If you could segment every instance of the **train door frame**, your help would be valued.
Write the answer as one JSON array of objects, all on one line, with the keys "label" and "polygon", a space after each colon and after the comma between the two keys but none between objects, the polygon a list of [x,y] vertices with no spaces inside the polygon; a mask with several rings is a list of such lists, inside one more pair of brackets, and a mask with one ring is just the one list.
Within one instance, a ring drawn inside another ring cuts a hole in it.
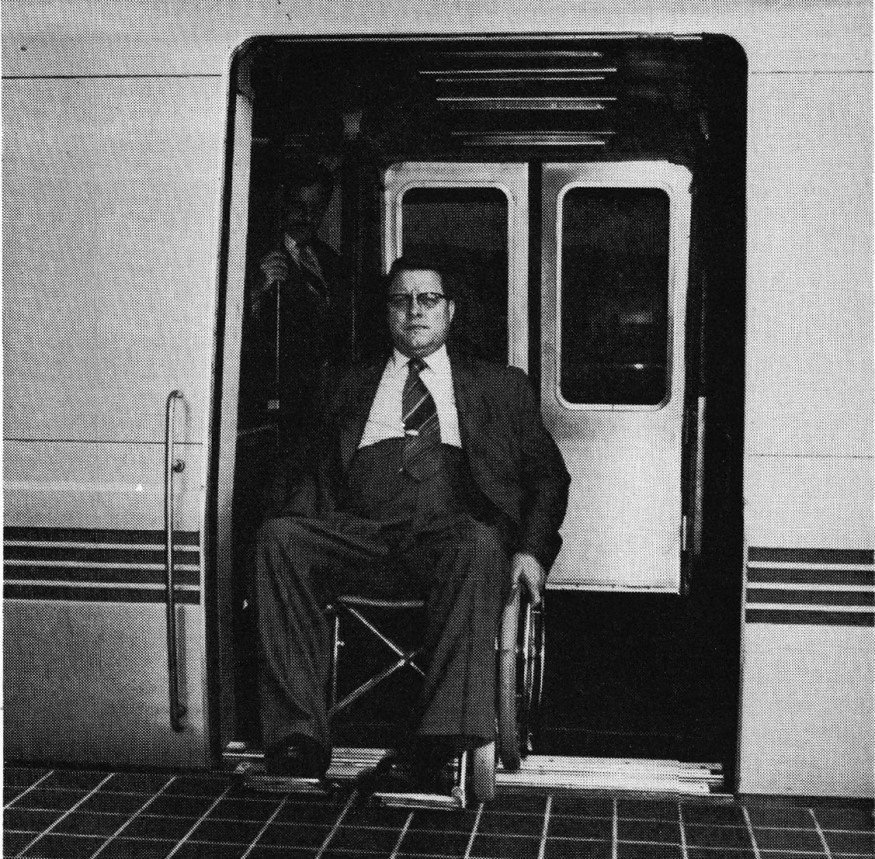
[{"label": "train door frame", "polygon": [[[218,716],[214,721],[215,750],[219,752],[219,743],[234,736],[234,713],[233,700],[234,650],[223,637],[222,626],[227,630],[233,622],[234,611],[229,602],[230,585],[235,578],[226,553],[230,538],[227,530],[222,534],[218,515],[227,516],[233,498],[234,476],[234,458],[227,449],[218,449],[232,439],[237,417],[228,415],[229,399],[236,391],[235,370],[239,370],[239,316],[242,312],[245,249],[246,203],[245,194],[237,201],[230,192],[226,201],[226,224],[239,224],[236,237],[226,234],[224,255],[229,259],[227,273],[228,286],[224,298],[222,322],[225,328],[225,351],[223,357],[221,402],[217,402],[216,425],[221,425],[221,439],[214,451],[215,470],[217,554],[225,553],[225,558],[217,557],[218,617],[222,620],[217,626],[218,639],[212,652],[218,652],[218,668],[214,699]],[[229,112],[235,124],[229,130],[228,189],[232,191],[238,169],[248,168],[248,161],[241,160],[241,148],[246,146],[247,136],[237,122],[238,113],[248,112],[251,123],[254,93],[248,83],[253,54],[239,55],[236,74],[232,74],[233,102]],[[536,328],[530,332],[528,365],[540,374],[540,295],[532,293],[530,285],[529,315]],[[529,205],[532,210],[530,229],[540,231],[540,200],[540,171],[534,170],[530,172]],[[528,244],[532,252],[529,265],[540,265],[541,246],[532,244],[530,235]],[[227,348],[230,343],[238,350],[236,366]],[[232,272],[231,244],[234,244],[237,272]],[[542,163],[537,156],[532,159],[513,159],[518,162]],[[691,278],[698,264],[690,258]],[[350,37],[349,42],[371,41]],[[327,40],[316,38],[306,42],[322,42]],[[693,208],[695,213],[697,203],[694,195]],[[739,463],[741,449],[736,448]],[[576,159],[583,163],[591,159]],[[694,350],[696,346],[690,342],[689,347]],[[743,258],[743,231],[741,243]],[[398,42],[390,38],[386,42]],[[740,194],[743,201],[743,187]]]},{"label": "train door frame", "polygon": [[233,638],[235,623],[235,585],[233,512],[238,438],[238,417],[245,292],[253,118],[255,97],[251,82],[252,53],[248,43],[237,48],[231,65],[226,146],[226,190],[223,214],[225,226],[220,253],[221,271],[218,309],[218,329],[221,333],[221,360],[216,361],[214,371],[213,426],[218,428],[218,442],[212,448],[208,498],[216,500],[208,509],[206,533],[212,538],[207,543],[211,564],[216,572],[216,588],[208,603],[214,613],[207,626],[209,678],[209,742],[213,759],[220,762],[223,744],[237,735],[235,689],[235,663],[238,657]]}]

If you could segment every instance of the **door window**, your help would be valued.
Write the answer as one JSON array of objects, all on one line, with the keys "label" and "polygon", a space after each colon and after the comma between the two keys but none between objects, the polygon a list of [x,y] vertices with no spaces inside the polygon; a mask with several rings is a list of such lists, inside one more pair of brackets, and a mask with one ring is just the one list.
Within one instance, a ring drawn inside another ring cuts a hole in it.
[{"label": "door window", "polygon": [[662,403],[670,392],[669,365],[669,252],[670,200],[662,189],[571,187],[561,200],[559,291],[560,316],[559,347],[559,391],[561,399],[572,406],[598,404],[652,406]]},{"label": "door window", "polygon": [[504,361],[508,353],[507,321],[508,269],[508,198],[501,189],[488,187],[424,188],[407,189],[402,198],[402,248],[405,253],[428,250],[449,263],[455,273],[457,314],[454,324],[454,334],[464,348],[495,360]]},{"label": "door window", "polygon": [[528,172],[525,164],[473,162],[404,162],[390,166],[384,175],[384,271],[402,253],[429,251],[448,265],[455,280],[457,308],[451,337],[462,350],[502,363],[509,363],[525,369],[528,365]]}]

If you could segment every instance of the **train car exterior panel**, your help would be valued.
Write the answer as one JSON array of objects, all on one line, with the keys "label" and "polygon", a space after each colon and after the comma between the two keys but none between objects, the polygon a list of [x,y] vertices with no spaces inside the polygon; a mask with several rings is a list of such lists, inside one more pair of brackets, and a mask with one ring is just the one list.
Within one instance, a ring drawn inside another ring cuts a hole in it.
[{"label": "train car exterior panel", "polygon": [[[749,99],[748,268],[746,403],[746,453],[829,457],[872,456],[872,298],[871,139],[866,106],[871,104],[871,73],[842,75],[770,75],[751,78]],[[835,398],[840,390],[846,407],[836,409]]]},{"label": "train car exterior panel", "polygon": [[164,528],[164,444],[5,442],[4,523],[4,702],[6,718],[5,749],[11,758],[95,762],[110,760],[158,765],[166,761],[185,766],[204,765],[205,642],[201,534],[204,500],[203,445],[176,445],[174,458],[186,466],[173,477],[173,542],[180,695],[187,712],[184,735],[169,729],[169,669],[166,630],[166,540]]},{"label": "train car exterior panel", "polygon": [[[203,765],[205,639],[200,544],[205,501],[205,447],[208,425],[225,101],[218,79],[93,78],[4,81],[8,121],[4,162],[5,326],[17,335],[5,342],[5,545],[7,754],[25,758]],[[167,396],[174,389],[183,395],[174,405],[172,490],[174,543],[177,547],[176,584],[180,694],[188,711],[184,737],[169,728],[168,651],[165,627],[165,532]]]},{"label": "train car exterior panel", "polygon": [[141,598],[130,589],[117,588],[114,594],[102,588],[95,600],[68,594],[52,599],[39,598],[46,590],[37,590],[38,598],[10,599],[8,583],[4,612],[4,689],[5,755],[22,760],[47,760],[194,767],[206,762],[202,681],[205,659],[201,612],[199,605],[180,604],[177,611],[181,701],[187,709],[185,731],[177,733],[168,728],[168,686],[164,607],[160,590]]},{"label": "train car exterior panel", "polygon": [[739,790],[752,793],[871,796],[873,792],[872,686],[875,609],[872,566],[872,398],[873,394],[872,291],[871,137],[868,120],[871,97],[871,63],[843,74],[821,75],[806,73],[752,75],[749,81],[748,262],[744,482],[746,543],[749,548],[744,591],[742,646],[742,684],[739,751]]},{"label": "train car exterior panel", "polygon": [[747,457],[745,464],[746,540],[749,548],[744,593],[742,648],[742,681],[739,768],[739,787],[743,792],[812,795],[873,796],[871,713],[875,710],[872,679],[875,649],[875,575],[871,513],[873,486],[872,461],[867,457],[808,457],[775,455]]},{"label": "train car exterior panel", "polygon": [[755,793],[872,797],[873,762],[871,732],[873,674],[871,629],[848,625],[815,624],[797,623],[747,623],[745,632],[744,691],[741,743],[740,791]]},{"label": "train car exterior panel", "polygon": [[[45,528],[89,528],[152,532],[164,536],[164,444],[143,445],[118,443],[5,441],[4,526],[33,526]],[[184,470],[174,475],[175,530],[199,532],[203,509],[203,489],[204,449],[201,445],[175,445],[176,458],[185,463]]]},{"label": "train car exterior panel", "polygon": [[186,441],[204,440],[210,374],[225,96],[214,79],[93,79],[5,81],[4,230],[5,328],[17,333],[5,343],[5,434],[11,438],[161,441],[164,434],[164,397],[175,388],[184,392],[189,416]]},{"label": "train car exterior panel", "polygon": [[874,491],[872,462],[867,458],[819,458],[788,456],[756,456],[746,459],[746,483],[745,487],[747,544],[751,546],[780,546],[790,548],[825,548],[855,550],[872,550],[871,500]]},{"label": "train car exterior panel", "polygon": [[823,72],[871,70],[871,4],[862,0],[836,0],[791,8],[764,2],[720,5],[706,2],[655,2],[645,5],[612,3],[607,0],[582,5],[560,0],[529,6],[511,5],[504,7],[481,0],[465,4],[463,16],[456,0],[442,0],[422,6],[380,2],[337,3],[332,0],[307,5],[293,0],[256,0],[242,5],[232,0],[218,0],[206,7],[194,0],[169,5],[161,2],[62,3],[49,8],[38,0],[28,0],[4,10],[3,63],[6,76],[63,75],[224,75],[232,52],[252,36],[271,35],[303,36],[444,34],[464,36],[477,33],[538,34],[720,33],[735,37],[747,54],[751,74],[794,71]]}]

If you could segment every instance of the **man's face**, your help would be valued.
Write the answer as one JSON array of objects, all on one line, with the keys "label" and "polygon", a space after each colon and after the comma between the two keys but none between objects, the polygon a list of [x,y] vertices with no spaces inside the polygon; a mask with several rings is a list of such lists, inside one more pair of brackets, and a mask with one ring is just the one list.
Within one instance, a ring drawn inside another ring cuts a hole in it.
[{"label": "man's face", "polygon": [[305,244],[314,238],[324,217],[330,197],[328,190],[316,183],[300,187],[291,187],[283,192],[283,229],[296,243]]},{"label": "man's face", "polygon": [[452,300],[445,298],[440,274],[432,270],[399,271],[390,284],[388,296],[388,323],[393,343],[400,352],[408,356],[426,357],[442,346],[446,341],[455,311],[455,304]]}]

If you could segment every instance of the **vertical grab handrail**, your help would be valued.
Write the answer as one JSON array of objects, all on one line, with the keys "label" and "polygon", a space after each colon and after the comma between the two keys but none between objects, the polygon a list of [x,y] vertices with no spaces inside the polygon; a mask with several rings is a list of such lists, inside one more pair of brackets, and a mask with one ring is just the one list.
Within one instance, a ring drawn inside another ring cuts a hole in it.
[{"label": "vertical grab handrail", "polygon": [[174,576],[174,542],[173,537],[174,507],[173,474],[184,470],[184,462],[174,459],[175,414],[175,401],[184,397],[179,390],[172,390],[166,400],[164,498],[165,547],[166,613],[169,689],[169,711],[170,725],[174,731],[181,732],[184,728],[181,721],[187,710],[179,701],[179,678],[177,646],[176,606]]},{"label": "vertical grab handrail", "polygon": [[693,553],[696,558],[700,557],[702,552],[703,528],[704,471],[705,453],[706,406],[706,397],[699,395],[697,406],[697,425],[693,517],[693,530],[692,541]]}]

